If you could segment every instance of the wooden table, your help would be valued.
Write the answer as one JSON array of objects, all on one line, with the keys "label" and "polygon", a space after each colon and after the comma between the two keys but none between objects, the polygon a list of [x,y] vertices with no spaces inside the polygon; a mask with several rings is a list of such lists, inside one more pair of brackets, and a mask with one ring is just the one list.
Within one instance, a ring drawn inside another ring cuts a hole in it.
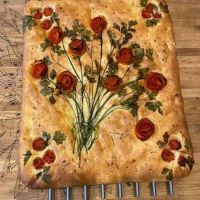
[{"label": "wooden table", "polygon": [[[22,18],[22,10],[25,0],[15,0],[5,1],[1,0],[0,3],[0,92],[0,175],[0,200],[7,200],[15,199],[26,200],[38,200],[47,199],[47,190],[31,190],[26,188],[22,185],[17,177],[18,166],[17,153],[17,140],[19,135],[19,131],[21,87],[22,43],[22,32],[20,27]],[[180,66],[182,90],[185,104],[185,109],[194,148],[195,164],[191,175],[187,178],[175,181],[174,187],[175,191],[175,195],[170,199],[183,200],[196,200],[200,199],[200,0],[184,0],[178,1],[172,0],[168,0],[172,17],[174,23],[174,27],[177,44],[178,57]],[[124,199],[129,200],[134,199],[133,194],[133,185],[123,184],[123,191]],[[152,199],[149,194],[149,183],[141,183],[141,199]],[[168,199],[166,188],[164,183],[158,183],[158,199]],[[107,199],[112,200],[116,199],[116,185],[110,185],[106,188]],[[98,187],[90,187],[90,199],[95,200],[99,199],[99,191]],[[82,188],[74,188],[72,193],[73,199],[77,200],[82,199]],[[63,190],[56,190],[57,199],[64,199],[64,195]]]}]

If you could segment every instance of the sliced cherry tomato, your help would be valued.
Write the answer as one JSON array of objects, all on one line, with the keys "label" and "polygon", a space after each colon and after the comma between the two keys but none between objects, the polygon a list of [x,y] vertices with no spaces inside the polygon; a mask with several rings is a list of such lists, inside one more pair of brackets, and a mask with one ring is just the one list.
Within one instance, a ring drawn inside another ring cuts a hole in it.
[{"label": "sliced cherry tomato", "polygon": [[174,139],[169,141],[169,146],[171,150],[179,150],[181,147],[181,143],[178,141]]},{"label": "sliced cherry tomato", "polygon": [[42,11],[41,13],[39,10],[35,12],[37,13],[34,14],[34,19],[41,19],[43,14],[42,15]]},{"label": "sliced cherry tomato", "polygon": [[33,149],[37,151],[43,151],[41,150],[45,149],[46,145],[46,143],[44,139],[40,137],[39,137],[35,139],[34,138],[32,145]]},{"label": "sliced cherry tomato", "polygon": [[146,18],[151,18],[152,17],[152,13],[149,12],[145,10],[143,10],[142,15],[143,18],[148,19]]},{"label": "sliced cherry tomato", "polygon": [[146,7],[146,11],[153,14],[153,12],[156,8],[157,7],[153,4],[149,3]]},{"label": "sliced cherry tomato", "polygon": [[164,161],[169,162],[173,161],[175,158],[174,159],[174,154],[169,150],[165,148],[164,150],[163,148],[162,155],[161,156]]},{"label": "sliced cherry tomato", "polygon": [[158,13],[153,14],[153,17],[156,18],[160,19],[161,18],[161,14],[157,12]]},{"label": "sliced cherry tomato", "polygon": [[44,20],[46,21],[42,22],[42,28],[45,30],[49,30],[52,26],[52,21],[50,20]]},{"label": "sliced cherry tomato", "polygon": [[43,12],[45,16],[51,16],[53,13],[53,9],[51,7],[47,7],[43,9],[45,10]]},{"label": "sliced cherry tomato", "polygon": [[33,164],[36,170],[37,169],[42,169],[43,168],[45,163],[43,159],[39,157],[38,157],[34,159]]},{"label": "sliced cherry tomato", "polygon": [[56,157],[54,152],[50,150],[49,150],[47,151],[46,151],[45,155],[43,157],[44,161],[49,164],[53,163],[54,162]]},{"label": "sliced cherry tomato", "polygon": [[178,163],[181,167],[185,167],[188,162],[188,161],[184,156],[180,155],[178,159]]}]

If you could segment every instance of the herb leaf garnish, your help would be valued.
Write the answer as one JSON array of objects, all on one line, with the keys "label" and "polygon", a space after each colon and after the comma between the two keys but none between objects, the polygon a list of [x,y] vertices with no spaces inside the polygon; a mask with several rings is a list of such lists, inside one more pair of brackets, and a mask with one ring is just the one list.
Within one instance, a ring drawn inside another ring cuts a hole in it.
[{"label": "herb leaf garnish", "polygon": [[140,0],[140,3],[142,7],[146,7],[148,0]]},{"label": "herb leaf garnish", "polygon": [[146,56],[149,60],[154,61],[153,54],[153,49],[146,49]]},{"label": "herb leaf garnish", "polygon": [[31,151],[30,150],[26,151],[26,153],[24,155],[24,165],[26,165],[26,164],[32,155]]},{"label": "herb leaf garnish", "polygon": [[47,65],[51,65],[52,63],[50,59],[49,60],[49,56],[45,56],[41,61],[45,64]]},{"label": "herb leaf garnish", "polygon": [[165,13],[168,13],[169,12],[168,5],[163,3],[164,2],[160,2],[159,7],[160,5],[160,9]]},{"label": "herb leaf garnish", "polygon": [[27,15],[23,17],[23,29],[24,33],[28,28],[28,30],[32,30],[32,26],[33,27],[37,25],[35,20],[32,16],[28,15]]},{"label": "herb leaf garnish", "polygon": [[63,132],[59,131],[56,131],[53,138],[53,141],[54,139],[57,144],[61,144],[66,140],[66,136]]},{"label": "herb leaf garnish", "polygon": [[150,110],[154,112],[157,110],[161,115],[163,115],[162,108],[161,110],[162,103],[159,101],[155,102],[148,102],[145,104],[145,108],[146,107]]},{"label": "herb leaf garnish", "polygon": [[167,181],[168,180],[172,180],[173,178],[173,173],[172,169],[169,169],[165,167],[164,169],[163,167],[162,174],[165,174],[166,176]]},{"label": "herb leaf garnish", "polygon": [[158,148],[162,148],[166,145],[167,145],[169,138],[169,134],[170,133],[166,132],[165,133],[163,136],[163,140],[159,140],[157,143],[157,145],[160,147]]},{"label": "herb leaf garnish", "polygon": [[146,23],[147,28],[148,27],[152,27],[157,25],[160,21],[157,19],[150,19],[152,20],[147,20]]}]

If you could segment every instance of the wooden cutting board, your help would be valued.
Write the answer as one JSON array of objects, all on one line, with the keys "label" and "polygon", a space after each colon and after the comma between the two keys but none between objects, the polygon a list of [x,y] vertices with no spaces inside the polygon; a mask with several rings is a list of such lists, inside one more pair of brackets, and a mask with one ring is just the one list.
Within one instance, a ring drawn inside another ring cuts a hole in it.
[{"label": "wooden cutting board", "polygon": [[[19,134],[19,130],[21,89],[22,84],[21,79],[23,42],[21,26],[22,24],[22,10],[26,0],[14,0],[6,1],[0,0],[0,200],[10,200],[14,199],[23,200],[47,200],[47,190],[31,190],[22,185],[17,175],[18,168],[17,151],[17,142]],[[177,50],[180,67],[182,90],[185,103],[185,109],[194,148],[195,164],[191,175],[187,178],[175,181],[174,186],[175,194],[171,199],[182,200],[196,200],[200,199],[200,0],[184,0],[178,1],[172,0],[168,0],[172,18],[174,23],[174,27],[177,44]],[[134,199],[133,192],[133,185],[123,184],[123,199],[128,200]],[[141,183],[141,198],[146,200],[151,199],[149,191],[149,183]],[[109,185],[106,189],[106,196],[108,200],[112,200],[116,199],[116,185]],[[168,199],[165,183],[158,183],[158,199]],[[94,186],[89,189],[90,200],[95,200],[100,199],[98,186]],[[77,200],[82,199],[82,188],[74,188],[72,192],[72,199]],[[57,200],[64,199],[64,194],[63,190],[56,190]]]}]

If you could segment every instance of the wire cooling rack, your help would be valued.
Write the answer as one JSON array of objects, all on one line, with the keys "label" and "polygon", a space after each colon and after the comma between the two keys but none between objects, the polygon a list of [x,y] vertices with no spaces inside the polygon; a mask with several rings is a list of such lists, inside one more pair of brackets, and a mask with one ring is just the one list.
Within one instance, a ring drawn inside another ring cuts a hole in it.
[{"label": "wire cooling rack", "polygon": [[[139,182],[134,182],[133,185],[133,196],[137,197],[138,199],[140,196],[140,186]],[[156,183],[157,182],[153,181],[149,184],[150,190],[150,195],[152,195],[154,197],[158,196],[157,195],[157,188]],[[118,199],[122,199],[123,197],[123,190],[122,183],[118,183],[117,186],[116,196]],[[99,187],[99,194],[101,199],[106,199],[106,195],[105,186],[106,185],[102,184]],[[168,181],[166,182],[167,186],[168,195],[170,195],[170,196],[174,194],[173,183],[172,181]],[[89,200],[88,192],[89,188],[90,187],[86,186],[87,185],[83,186],[83,200]],[[67,200],[71,200],[71,190],[72,188],[67,187],[64,189],[65,193],[65,199]],[[48,192],[48,200],[55,200],[54,191],[55,190],[49,189]]]}]

